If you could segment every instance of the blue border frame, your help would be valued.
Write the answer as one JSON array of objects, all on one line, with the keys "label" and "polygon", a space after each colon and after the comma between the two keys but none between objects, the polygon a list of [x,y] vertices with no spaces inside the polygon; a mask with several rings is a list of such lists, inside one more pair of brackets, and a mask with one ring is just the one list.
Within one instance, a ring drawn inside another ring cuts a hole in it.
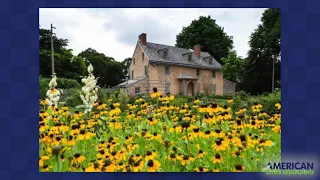
[{"label": "blue border frame", "polygon": [[304,1],[297,0],[287,1],[271,0],[267,1],[255,0],[228,0],[214,1],[210,0],[192,1],[183,0],[171,1],[150,1],[144,0],[136,1],[81,1],[77,0],[65,1],[39,1],[35,0],[27,1],[1,1],[0,8],[0,79],[1,83],[0,90],[1,97],[0,104],[1,115],[0,136],[0,169],[1,179],[30,179],[34,180],[43,179],[51,180],[59,178],[70,180],[75,179],[108,179],[112,180],[118,178],[123,179],[127,178],[143,180],[148,179],[164,179],[171,178],[176,180],[197,178],[206,179],[236,179],[240,178],[257,179],[261,177],[259,173],[211,173],[207,174],[183,173],[179,174],[173,173],[115,174],[111,173],[91,174],[76,174],[70,173],[60,174],[42,174],[38,172],[38,98],[39,89],[38,76],[39,72],[38,65],[38,24],[38,7],[165,7],[274,7],[282,9],[282,114],[283,121],[282,148],[284,153],[294,152],[303,155],[310,153],[315,153],[319,155],[320,149],[319,137],[320,133],[318,129],[320,123],[318,111],[320,84],[320,62],[319,58],[320,44],[320,24],[318,23],[320,18],[319,7],[320,2],[316,0]]}]

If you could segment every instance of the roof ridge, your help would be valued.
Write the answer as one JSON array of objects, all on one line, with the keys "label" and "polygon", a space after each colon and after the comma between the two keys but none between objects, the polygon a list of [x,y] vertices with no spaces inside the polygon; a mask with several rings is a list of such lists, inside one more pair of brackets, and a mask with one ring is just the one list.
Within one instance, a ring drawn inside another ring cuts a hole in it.
[{"label": "roof ridge", "polygon": [[[159,43],[147,42],[148,43],[158,45],[166,46],[175,48],[191,51],[189,49],[191,48],[183,48],[170,45],[160,44]],[[211,56],[208,52],[202,51],[200,52],[205,53],[207,53]]]}]

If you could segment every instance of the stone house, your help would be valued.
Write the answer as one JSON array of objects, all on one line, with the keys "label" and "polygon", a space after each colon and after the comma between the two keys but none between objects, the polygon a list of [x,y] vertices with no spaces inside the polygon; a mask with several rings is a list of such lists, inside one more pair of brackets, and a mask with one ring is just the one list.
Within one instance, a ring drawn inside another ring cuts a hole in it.
[{"label": "stone house", "polygon": [[[193,95],[197,93],[201,93],[221,95],[226,94],[234,94],[235,88],[235,84],[229,81],[223,80],[223,75],[221,70],[222,66],[207,52],[202,52],[199,45],[194,45],[194,49],[187,49],[171,46],[147,42],[147,35],[143,32],[139,37],[132,57],[132,61],[129,70],[130,77],[128,81],[117,85],[117,87],[126,88],[129,94],[146,93],[152,93],[155,86],[163,95],[169,93],[174,95],[178,94]],[[224,83],[227,83],[228,87],[224,87]]]}]

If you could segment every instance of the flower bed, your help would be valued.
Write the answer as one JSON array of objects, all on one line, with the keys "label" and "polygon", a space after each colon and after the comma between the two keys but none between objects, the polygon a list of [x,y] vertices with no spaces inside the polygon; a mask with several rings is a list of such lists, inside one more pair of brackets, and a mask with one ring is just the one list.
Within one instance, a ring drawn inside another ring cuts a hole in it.
[{"label": "flower bed", "polygon": [[229,100],[225,106],[220,106],[212,102],[204,103],[198,100],[178,106],[173,104],[175,96],[162,97],[160,93],[151,94],[152,99],[139,98],[134,103],[126,105],[128,110],[121,112],[119,103],[115,100],[110,99],[107,103],[95,102],[89,113],[79,112],[70,113],[67,106],[60,107],[47,105],[47,100],[42,100],[39,121],[40,126],[39,131],[40,135],[39,140],[39,165],[40,171],[58,172],[194,172],[223,172],[260,171],[268,160],[280,158],[280,142],[281,118],[280,111],[281,107],[279,103],[274,106],[275,114],[268,114],[263,111],[263,107],[257,102],[251,107],[242,108],[235,110],[231,109],[233,101]]}]

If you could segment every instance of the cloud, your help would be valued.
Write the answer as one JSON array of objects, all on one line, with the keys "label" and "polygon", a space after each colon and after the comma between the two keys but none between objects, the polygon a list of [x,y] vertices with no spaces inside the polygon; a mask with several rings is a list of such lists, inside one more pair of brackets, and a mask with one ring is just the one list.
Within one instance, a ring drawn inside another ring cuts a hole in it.
[{"label": "cloud", "polygon": [[198,19],[200,15],[205,16],[209,15],[215,20],[218,25],[224,27],[225,32],[233,37],[235,49],[239,55],[245,57],[249,48],[248,43],[250,35],[260,22],[261,15],[265,9],[238,9],[234,8],[230,9],[219,9],[215,8],[211,9],[175,9],[171,8],[157,9],[152,8],[128,9],[75,9],[41,8],[39,11],[40,16],[39,21],[42,28],[50,29],[50,22],[56,27],[55,32],[59,38],[64,38],[69,40],[69,48],[73,49],[75,55],[90,47],[109,56],[114,57],[117,61],[121,61],[126,58],[132,56],[138,37],[141,33],[147,33],[147,41],[162,44],[171,45],[175,45],[176,35],[181,32],[182,28],[189,25],[193,19]]}]

